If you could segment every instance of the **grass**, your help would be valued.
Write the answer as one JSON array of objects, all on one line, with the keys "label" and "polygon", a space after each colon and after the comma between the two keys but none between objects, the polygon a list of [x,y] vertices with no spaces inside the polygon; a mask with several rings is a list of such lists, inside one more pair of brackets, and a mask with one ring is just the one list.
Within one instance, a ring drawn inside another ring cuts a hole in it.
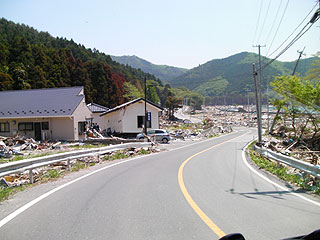
[{"label": "grass", "polygon": [[111,161],[115,160],[128,158],[129,156],[125,154],[122,150],[119,150],[112,154],[104,156],[103,159],[105,161]]},{"label": "grass", "polygon": [[62,177],[62,173],[55,169],[52,169],[48,171],[43,175],[42,179],[45,180],[55,179],[60,177],[61,175]]},{"label": "grass", "polygon": [[316,179],[311,179],[313,178],[309,175],[302,176],[297,174],[291,173],[290,172],[288,167],[282,164],[277,163],[270,160],[262,156],[256,152],[252,149],[252,145],[256,143],[252,143],[249,147],[249,151],[250,157],[255,164],[261,168],[275,175],[281,179],[292,184],[293,184],[302,189],[310,192],[320,196],[320,181]]},{"label": "grass", "polygon": [[0,161],[6,161],[4,162],[10,161],[8,162],[18,161],[26,159],[29,159],[38,157],[42,157],[51,155],[61,153],[69,151],[67,150],[64,151],[52,152],[41,153],[33,155],[17,155],[12,158],[13,159],[7,158],[0,158]]},{"label": "grass", "polygon": [[15,187],[6,187],[0,186],[0,202],[1,202],[8,199],[11,196],[18,192],[25,190],[29,185],[29,184],[27,185],[23,185]]},{"label": "grass", "polygon": [[96,144],[98,145],[90,144],[86,144],[82,145],[71,146],[68,148],[77,149],[88,149],[95,148],[99,148],[107,146],[108,145],[102,144]]},{"label": "grass", "polygon": [[79,171],[81,169],[83,169],[87,167],[85,163],[83,162],[77,162],[76,164],[72,165],[72,169],[71,170],[72,172]]}]

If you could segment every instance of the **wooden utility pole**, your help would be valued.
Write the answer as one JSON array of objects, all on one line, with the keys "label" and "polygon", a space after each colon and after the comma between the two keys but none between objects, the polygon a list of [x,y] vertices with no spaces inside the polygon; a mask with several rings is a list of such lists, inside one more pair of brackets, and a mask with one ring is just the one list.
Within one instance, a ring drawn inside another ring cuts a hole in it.
[{"label": "wooden utility pole", "polygon": [[259,100],[259,92],[258,88],[259,88],[257,81],[257,74],[258,76],[255,65],[254,63],[252,64],[253,68],[253,74],[255,90],[256,102],[256,111],[257,115],[258,131],[258,141],[259,145],[261,144],[262,140],[262,134],[261,123],[261,119],[260,110],[259,112],[261,102]]},{"label": "wooden utility pole", "polygon": [[147,90],[146,77],[144,78],[145,92],[145,107],[144,122],[144,132],[146,136],[147,134]]},{"label": "wooden utility pole", "polygon": [[302,55],[305,48],[304,46],[304,49],[301,51],[297,51],[299,54],[299,56],[294,68],[292,75],[293,76],[294,76],[298,65],[300,59]]},{"label": "wooden utility pole", "polygon": [[[259,70],[258,74],[255,70],[254,76],[258,75],[258,77],[258,79],[255,78],[256,84],[255,82],[256,87],[257,101],[257,108],[258,126],[258,130],[259,144],[263,143],[262,142],[262,126],[261,122],[262,114],[262,101],[261,78],[262,73],[261,58],[261,47],[265,47],[266,46],[257,45],[252,47],[258,47],[259,61]],[[254,71],[255,69],[255,64],[254,66]]]}]

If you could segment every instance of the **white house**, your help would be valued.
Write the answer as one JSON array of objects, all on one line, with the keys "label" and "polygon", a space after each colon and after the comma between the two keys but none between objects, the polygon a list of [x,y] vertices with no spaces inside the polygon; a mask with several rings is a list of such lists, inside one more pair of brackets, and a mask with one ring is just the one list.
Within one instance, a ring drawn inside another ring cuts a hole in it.
[{"label": "white house", "polygon": [[48,139],[57,140],[76,140],[85,139],[85,130],[87,122],[91,119],[91,112],[86,105],[83,87],[68,87],[64,88],[38,89],[27,90],[7,91],[0,91],[0,135],[5,136],[13,136],[17,134],[33,138],[37,140],[44,140]]},{"label": "white house", "polygon": [[[135,134],[143,131],[144,118],[145,114],[145,98],[139,98],[121,105],[109,110],[101,115],[104,119],[102,129],[109,129],[111,132],[131,134]],[[147,120],[147,129],[155,129],[159,128],[159,117],[163,109],[155,104],[147,100],[146,102]]]}]

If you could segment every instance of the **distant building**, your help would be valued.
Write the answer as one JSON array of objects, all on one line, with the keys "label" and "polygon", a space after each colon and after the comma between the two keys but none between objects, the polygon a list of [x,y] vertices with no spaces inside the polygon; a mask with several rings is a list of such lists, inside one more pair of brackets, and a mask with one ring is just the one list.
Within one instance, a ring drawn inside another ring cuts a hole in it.
[{"label": "distant building", "polygon": [[103,128],[104,124],[104,117],[100,115],[110,110],[109,108],[95,103],[89,103],[91,104],[87,104],[87,106],[92,113],[91,115],[92,117],[92,123],[97,123],[99,126],[101,130],[104,130],[106,128]]},{"label": "distant building", "polygon": [[[144,118],[145,114],[145,98],[139,98],[121,105],[109,110],[101,115],[104,118],[102,128],[108,130],[112,132],[130,134],[134,134],[139,133],[143,131]],[[147,129],[155,129],[159,128],[159,117],[163,109],[155,104],[147,100],[146,102],[148,115],[147,124]]]},{"label": "distant building", "polygon": [[87,124],[92,119],[91,112],[85,102],[84,87],[67,87],[65,88],[37,89],[28,90],[6,91],[0,91],[0,136],[13,136],[17,134],[33,138],[37,140],[44,140],[48,139],[57,140],[78,140],[86,138],[85,132]]}]

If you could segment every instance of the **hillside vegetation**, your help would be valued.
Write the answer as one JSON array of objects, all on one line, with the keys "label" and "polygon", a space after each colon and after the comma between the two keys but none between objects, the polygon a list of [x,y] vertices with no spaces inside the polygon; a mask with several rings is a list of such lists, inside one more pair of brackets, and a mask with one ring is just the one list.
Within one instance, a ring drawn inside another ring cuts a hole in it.
[{"label": "hillside vegetation", "polygon": [[162,82],[153,75],[131,67],[122,65],[112,60],[110,56],[93,49],[88,48],[71,40],[59,37],[55,38],[46,32],[40,32],[28,26],[16,24],[3,18],[0,21],[0,90],[17,90],[35,88],[48,88],[78,86],[84,86],[87,102],[94,102],[109,107],[113,107],[133,98],[143,96],[144,79],[160,87],[153,92],[152,99],[161,99],[165,98],[161,90]]},{"label": "hillside vegetation", "polygon": [[[256,63],[256,67],[258,68],[258,55],[254,53],[243,52],[223,59],[215,59],[197,67],[192,69],[185,73],[173,79],[169,82],[172,87],[177,87],[184,86],[205,96],[213,97],[226,96],[229,98],[233,96],[233,100],[236,100],[238,96],[244,96],[249,92],[253,92],[254,88],[252,72],[252,63]],[[263,91],[266,91],[268,82],[271,82],[275,77],[285,75],[291,75],[295,66],[296,62],[284,62],[276,61],[262,71],[262,87]],[[310,67],[311,63],[317,58],[309,58],[307,59],[300,60],[296,73],[304,76]],[[270,60],[262,56],[262,66]],[[239,102],[242,99],[238,99]]]},{"label": "hillside vegetation", "polygon": [[142,71],[153,74],[155,76],[165,82],[167,82],[187,72],[189,70],[187,69],[181,68],[164,65],[157,65],[143,59],[136,56],[111,56],[111,58],[115,61],[125,65],[128,65],[137,69],[141,69]]}]

